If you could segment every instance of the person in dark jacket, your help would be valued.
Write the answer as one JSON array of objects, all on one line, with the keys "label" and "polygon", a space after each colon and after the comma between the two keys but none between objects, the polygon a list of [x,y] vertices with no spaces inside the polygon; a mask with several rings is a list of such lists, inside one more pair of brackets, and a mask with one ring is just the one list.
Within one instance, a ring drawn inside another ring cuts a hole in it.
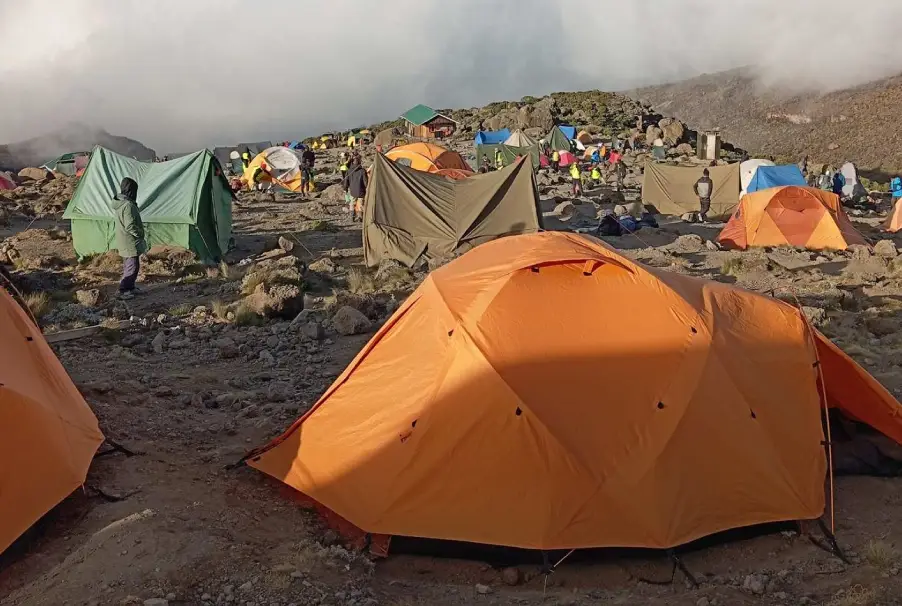
[{"label": "person in dark jacket", "polygon": [[837,170],[833,177],[833,193],[838,196],[843,197],[843,188],[845,185],[845,178],[841,171]]},{"label": "person in dark jacket", "polygon": [[706,167],[703,172],[703,176],[694,184],[694,193],[699,197],[700,205],[699,219],[703,222],[707,222],[707,213],[710,211],[711,199],[713,192],[713,181],[711,180],[709,171]]},{"label": "person in dark jacket", "polygon": [[366,194],[368,183],[368,176],[359,158],[355,157],[352,161],[344,181],[343,186],[348,193],[350,198],[349,209],[351,215],[352,221],[362,220],[363,210],[363,205]]},{"label": "person in dark jacket", "polygon": [[301,188],[302,197],[306,198],[307,194],[313,192],[313,174],[316,157],[314,151],[308,148],[302,153],[300,166],[302,179]]},{"label": "person in dark jacket", "polygon": [[119,254],[123,260],[123,270],[119,288],[120,298],[129,299],[133,297],[137,289],[135,285],[140,267],[140,255],[147,251],[144,227],[137,204],[138,184],[132,178],[124,177],[120,184],[120,193],[112,200],[111,205],[114,215],[116,243]]}]

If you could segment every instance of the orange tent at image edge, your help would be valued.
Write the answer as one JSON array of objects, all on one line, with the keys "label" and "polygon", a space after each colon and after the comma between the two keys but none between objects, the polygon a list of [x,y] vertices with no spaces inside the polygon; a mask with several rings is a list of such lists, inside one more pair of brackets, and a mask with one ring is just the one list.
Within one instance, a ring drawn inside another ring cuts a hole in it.
[{"label": "orange tent at image edge", "polygon": [[839,197],[833,193],[814,188],[795,186],[784,186],[761,190],[743,197],[735,211],[717,239],[726,248],[745,249],[749,247],[790,246],[819,250],[828,249],[843,250],[854,244],[868,245],[865,239],[854,227],[842,208]]},{"label": "orange tent at image edge", "polygon": [[[806,322],[802,312],[782,301],[719,283],[639,265],[594,238],[555,232],[501,238],[480,246],[431,273],[365,347],[311,410],[272,443],[248,455],[248,464],[280,480],[364,533],[450,540],[542,550],[605,547],[670,548],[728,529],[770,522],[819,518],[825,511],[826,460],[821,419],[825,404],[902,444],[901,405],[876,380]],[[821,375],[826,386],[826,403],[818,391]]]},{"label": "orange tent at image edge", "polygon": [[430,143],[412,143],[412,144],[396,147],[386,152],[385,156],[392,161],[401,161],[413,169],[433,173],[446,169],[454,169],[472,173],[471,168],[458,153]]},{"label": "orange tent at image edge", "polygon": [[46,513],[84,483],[89,465],[103,440],[96,418],[43,337],[41,332],[4,288],[0,287],[0,421],[0,547],[1,553]]}]

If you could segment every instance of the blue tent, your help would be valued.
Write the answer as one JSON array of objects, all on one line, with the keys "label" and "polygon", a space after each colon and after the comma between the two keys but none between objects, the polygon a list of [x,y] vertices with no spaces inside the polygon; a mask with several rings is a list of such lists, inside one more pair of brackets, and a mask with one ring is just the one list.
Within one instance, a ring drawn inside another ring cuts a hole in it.
[{"label": "blue tent", "polygon": [[498,131],[479,131],[476,135],[474,143],[477,145],[487,145],[504,144],[511,135],[511,131],[508,129],[502,129]]},{"label": "blue tent", "polygon": [[801,171],[797,165],[782,165],[780,166],[762,166],[758,167],[751,181],[747,190],[749,194],[768,188],[793,185],[794,186],[807,186],[807,183]]},{"label": "blue tent", "polygon": [[569,140],[575,140],[577,132],[575,126],[563,125],[559,125],[559,127],[562,132],[567,138]]}]

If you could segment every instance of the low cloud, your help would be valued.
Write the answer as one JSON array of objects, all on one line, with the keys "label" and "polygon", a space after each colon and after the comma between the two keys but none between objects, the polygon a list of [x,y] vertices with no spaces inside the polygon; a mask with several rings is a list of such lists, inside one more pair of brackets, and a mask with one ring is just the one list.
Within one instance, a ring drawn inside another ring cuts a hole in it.
[{"label": "low cloud", "polygon": [[453,4],[416,0],[271,0],[260,7],[241,0],[32,0],[22,3],[0,0],[0,143],[28,138],[73,122],[87,123],[138,139],[165,153],[246,140],[287,139],[391,118],[420,101],[439,107],[461,107],[561,90],[596,88],[615,90],[658,83],[740,66],[755,66],[763,85],[828,90],[851,86],[901,71],[902,47],[894,42],[902,4],[891,0],[863,0],[859,2],[788,0],[633,0],[617,4],[595,0],[459,0]]}]

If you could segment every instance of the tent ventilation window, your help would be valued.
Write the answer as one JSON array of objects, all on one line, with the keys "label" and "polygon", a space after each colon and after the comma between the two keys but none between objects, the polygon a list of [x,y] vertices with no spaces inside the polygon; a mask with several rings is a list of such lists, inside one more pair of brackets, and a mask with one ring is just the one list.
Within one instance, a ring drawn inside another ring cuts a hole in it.
[{"label": "tent ventilation window", "polygon": [[520,416],[522,415],[522,411],[521,408],[517,407],[515,413],[516,416]]},{"label": "tent ventilation window", "polygon": [[665,407],[664,403],[662,402],[658,402],[657,404],[657,408],[660,409],[664,409]]}]

